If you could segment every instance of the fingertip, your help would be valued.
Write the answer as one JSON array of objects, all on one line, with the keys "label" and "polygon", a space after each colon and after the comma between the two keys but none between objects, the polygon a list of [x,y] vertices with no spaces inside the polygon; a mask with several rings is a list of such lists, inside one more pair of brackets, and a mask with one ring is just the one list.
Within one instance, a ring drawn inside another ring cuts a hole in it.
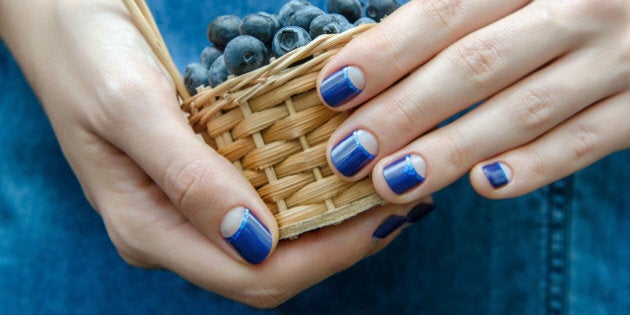
[{"label": "fingertip", "polygon": [[488,161],[480,163],[473,168],[470,173],[470,180],[473,187],[479,194],[485,197],[493,199],[500,199],[512,197],[514,190],[513,191],[514,174],[513,167],[504,161]]},{"label": "fingertip", "polygon": [[412,203],[427,197],[427,192],[433,189],[428,180],[429,172],[426,160],[422,155],[417,152],[401,152],[393,154],[388,157],[381,159],[375,166],[372,172],[372,178],[375,189],[377,193],[390,203],[401,204]]},{"label": "fingertip", "polygon": [[382,176],[390,189],[399,196],[419,186],[425,181],[427,170],[426,163],[423,158],[415,154],[406,154],[405,156],[383,167],[382,172]]},{"label": "fingertip", "polygon": [[319,80],[318,89],[319,95],[324,104],[334,109],[339,108],[349,103],[364,91],[366,84],[366,78],[363,71],[358,66],[350,65],[345,65],[329,74],[323,71],[320,75],[321,79]]},{"label": "fingertip", "polygon": [[372,247],[365,257],[371,256],[379,252],[386,247],[406,229],[421,221],[435,209],[431,196],[423,199],[422,201],[410,209],[409,206],[395,206],[398,208],[403,208],[407,210],[406,214],[399,213],[397,214],[392,214],[383,219],[379,225],[377,226],[372,235]]},{"label": "fingertip", "polygon": [[336,143],[332,145],[328,153],[329,162],[335,172],[340,175],[347,178],[358,178],[364,176],[367,172],[366,167],[373,162],[379,151],[379,145],[378,140],[374,134],[369,131],[362,129],[354,129],[343,138]]},{"label": "fingertip", "polygon": [[252,264],[258,264],[262,262],[269,256],[277,242],[277,235],[275,238],[271,230],[258,217],[253,211],[246,207],[238,206],[228,211],[225,215],[220,226],[220,232],[222,236],[243,259]]}]

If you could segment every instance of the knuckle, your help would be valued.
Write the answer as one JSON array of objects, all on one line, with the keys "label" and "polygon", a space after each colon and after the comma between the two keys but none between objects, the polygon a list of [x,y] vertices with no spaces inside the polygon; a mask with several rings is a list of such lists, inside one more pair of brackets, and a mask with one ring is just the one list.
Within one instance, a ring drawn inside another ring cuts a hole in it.
[{"label": "knuckle", "polygon": [[126,79],[120,83],[121,79],[113,80],[107,80],[108,88],[95,91],[95,95],[92,106],[93,110],[87,118],[91,126],[102,133],[110,133],[119,131],[133,123],[138,116],[129,112],[138,106],[127,106],[131,100],[143,99],[139,96],[133,96],[146,89],[141,81]]},{"label": "knuckle", "polygon": [[424,117],[418,111],[422,110],[417,106],[415,106],[414,101],[410,99],[408,94],[402,93],[393,93],[390,98],[388,106],[382,106],[387,112],[383,115],[394,117],[396,120],[396,124],[390,125],[395,128],[396,132],[403,135],[415,135],[418,122],[418,117]]},{"label": "knuckle", "polygon": [[462,8],[463,0],[435,0],[431,1],[421,2],[422,8],[424,12],[424,15],[431,19],[433,23],[439,28],[446,29],[451,31],[455,30],[462,14]]},{"label": "knuckle", "polygon": [[484,38],[472,38],[466,39],[454,47],[456,60],[455,64],[462,67],[466,76],[470,81],[474,87],[483,88],[499,73],[502,59],[498,40],[490,37]]},{"label": "knuckle", "polygon": [[443,135],[445,143],[443,147],[448,148],[446,160],[451,167],[447,168],[452,171],[458,172],[469,169],[472,164],[471,162],[472,152],[469,142],[463,134],[453,128],[443,129],[445,131]]},{"label": "knuckle", "polygon": [[533,178],[545,178],[548,176],[547,171],[546,164],[547,166],[547,160],[539,150],[530,149],[523,152],[526,157],[527,155],[527,160],[529,164],[529,172]]},{"label": "knuckle", "polygon": [[569,153],[572,154],[572,158],[576,160],[581,160],[589,157],[596,152],[599,146],[598,144],[601,143],[598,131],[594,128],[586,124],[578,124],[571,127],[567,135],[567,143],[569,146]]},{"label": "knuckle", "polygon": [[94,75],[95,87],[90,93],[90,111],[86,120],[95,130],[114,134],[124,132],[126,127],[137,125],[138,117],[146,117],[158,109],[169,107],[176,103],[175,96],[171,92],[169,81],[163,76],[158,68],[148,65],[149,61],[135,58],[138,62],[132,67],[125,67],[117,68],[112,66],[106,71],[101,71]]},{"label": "knuckle", "polygon": [[552,96],[547,91],[540,89],[521,89],[516,96],[516,102],[512,108],[514,114],[522,129],[528,132],[535,132],[548,125],[552,115],[554,104],[555,103]]},{"label": "knuckle", "polygon": [[208,183],[214,183],[213,174],[202,161],[198,160],[186,161],[183,160],[174,162],[168,167],[165,173],[166,178],[164,181],[166,189],[176,207],[181,210],[186,210],[195,209],[195,205],[213,189],[208,189]]}]

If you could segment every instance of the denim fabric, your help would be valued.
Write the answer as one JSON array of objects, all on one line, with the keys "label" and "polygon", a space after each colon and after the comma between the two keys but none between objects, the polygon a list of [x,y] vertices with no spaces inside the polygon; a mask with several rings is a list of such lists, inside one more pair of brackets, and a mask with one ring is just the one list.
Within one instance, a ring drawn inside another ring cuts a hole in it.
[{"label": "denim fabric", "polygon": [[[130,267],[120,260],[109,240],[98,215],[92,211],[59,148],[51,128],[35,97],[5,47],[0,43],[0,175],[0,314],[569,314],[630,314],[630,168],[630,151],[616,153],[573,175],[520,198],[502,201],[493,201],[477,196],[465,177],[435,195],[436,211],[404,233],[385,250],[305,291],[275,310],[259,311],[200,289],[168,271],[150,271]],[[155,0],[149,2],[180,69],[196,58],[205,44],[205,26],[214,15],[229,13],[241,16],[256,11],[277,11],[282,1],[195,1]],[[314,1],[322,8],[325,1]]]}]

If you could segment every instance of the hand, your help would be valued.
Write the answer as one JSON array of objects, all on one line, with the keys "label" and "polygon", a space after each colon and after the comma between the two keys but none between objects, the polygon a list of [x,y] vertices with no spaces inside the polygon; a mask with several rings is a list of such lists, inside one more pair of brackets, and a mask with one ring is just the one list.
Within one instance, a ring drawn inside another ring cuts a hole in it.
[{"label": "hand", "polygon": [[[3,3],[0,18],[1,35],[18,61],[49,117],[65,155],[76,174],[90,203],[102,216],[110,236],[123,259],[133,265],[148,268],[166,268],[209,290],[257,307],[271,307],[387,245],[400,230],[395,228],[417,219],[422,215],[417,208],[407,216],[411,205],[381,207],[352,219],[346,223],[303,235],[296,241],[278,242],[278,229],[273,216],[248,182],[231,164],[194,135],[178,105],[172,83],[133,24],[121,1],[61,1],[49,2],[21,0]],[[244,244],[227,240],[236,229],[252,237]],[[241,227],[245,208],[257,217]]]},{"label": "hand", "polygon": [[[630,2],[586,0],[576,1],[455,1],[410,1],[380,23],[348,44],[321,72],[319,88],[323,100],[337,110],[357,109],[331,137],[329,160],[340,175],[356,180],[372,173],[374,184],[384,198],[395,203],[407,203],[427,195],[449,184],[469,171],[473,187],[482,195],[492,198],[507,198],[521,195],[575,172],[612,152],[630,147]],[[441,123],[464,110],[468,112],[444,127],[434,129]]]}]

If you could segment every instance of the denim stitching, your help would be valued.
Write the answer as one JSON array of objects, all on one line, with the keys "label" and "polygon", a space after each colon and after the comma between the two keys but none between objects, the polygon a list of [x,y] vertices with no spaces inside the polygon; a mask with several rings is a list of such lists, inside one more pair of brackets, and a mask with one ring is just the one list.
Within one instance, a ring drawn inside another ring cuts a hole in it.
[{"label": "denim stitching", "polygon": [[545,308],[545,314],[564,314],[568,313],[567,304],[569,273],[569,264],[571,213],[573,186],[573,175],[562,180],[556,182],[548,186],[548,195],[549,209],[546,220],[547,229],[546,238],[546,251]]}]

